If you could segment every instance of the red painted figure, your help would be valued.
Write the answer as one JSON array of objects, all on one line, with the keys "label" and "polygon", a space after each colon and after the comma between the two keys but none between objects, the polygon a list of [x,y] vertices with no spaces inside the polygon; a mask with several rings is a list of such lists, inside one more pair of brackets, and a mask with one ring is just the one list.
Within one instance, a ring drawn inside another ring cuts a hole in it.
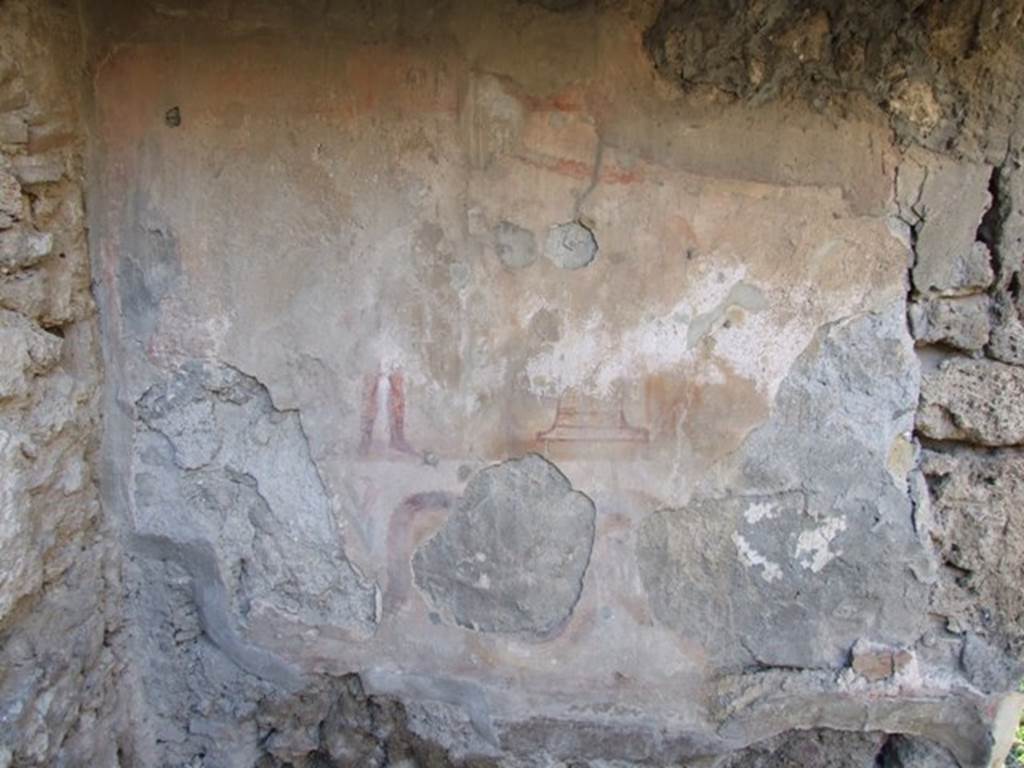
[{"label": "red painted figure", "polygon": [[374,429],[378,413],[385,402],[388,416],[389,440],[389,449],[402,453],[413,454],[419,453],[407,442],[405,435],[405,408],[404,377],[400,371],[393,370],[386,374],[380,371],[366,375],[361,425],[360,454],[365,455],[369,453],[373,443]]}]

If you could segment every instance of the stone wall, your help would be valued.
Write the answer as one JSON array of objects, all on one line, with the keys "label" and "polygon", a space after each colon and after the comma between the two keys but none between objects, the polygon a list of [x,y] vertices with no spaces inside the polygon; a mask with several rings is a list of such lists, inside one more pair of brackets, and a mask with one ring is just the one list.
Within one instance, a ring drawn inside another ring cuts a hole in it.
[{"label": "stone wall", "polygon": [[82,53],[77,8],[60,3],[11,0],[0,3],[0,468],[0,766],[119,765],[121,709],[115,689],[126,660],[117,647],[121,627],[119,562],[97,492],[100,433],[100,357],[96,306],[92,300],[83,193],[84,128],[79,105]]},{"label": "stone wall", "polygon": [[19,555],[0,569],[0,765],[278,766],[805,766],[981,768],[1002,761],[1023,699],[1014,693],[1024,672],[1024,464],[1024,334],[1019,275],[1024,254],[1024,5],[1018,0],[756,2],[553,0],[289,0],[93,0],[79,4],[0,2],[6,74],[0,73],[1,314],[5,354],[19,363],[0,372],[4,548]]},{"label": "stone wall", "polygon": [[906,178],[899,210],[912,229],[915,257],[909,318],[922,355],[924,369],[916,428],[922,447],[920,470],[923,476],[916,513],[917,526],[929,537],[938,555],[938,569],[931,597],[932,610],[961,641],[960,660],[968,678],[981,690],[1011,690],[1024,674],[1021,574],[1024,552],[1021,530],[1020,483],[1022,434],[1018,434],[1024,361],[1015,352],[1021,338],[1019,283],[1024,251],[1024,176],[1019,171],[1019,150],[1010,149],[1000,166],[932,162],[923,171],[918,158],[909,158],[901,169]]}]

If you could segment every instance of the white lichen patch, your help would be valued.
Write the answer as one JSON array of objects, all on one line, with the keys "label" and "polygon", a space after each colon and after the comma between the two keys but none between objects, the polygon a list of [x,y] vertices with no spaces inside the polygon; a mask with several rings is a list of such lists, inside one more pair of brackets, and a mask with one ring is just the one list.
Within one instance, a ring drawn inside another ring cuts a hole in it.
[{"label": "white lichen patch", "polygon": [[770,583],[782,577],[782,572],[779,565],[770,561],[764,556],[756,551],[742,535],[735,533],[731,536],[741,560],[747,567],[762,566],[761,576],[766,582]]},{"label": "white lichen patch", "polygon": [[798,539],[795,555],[802,567],[816,573],[821,571],[827,564],[842,552],[831,552],[830,545],[840,532],[845,531],[847,527],[845,518],[835,518],[826,518],[824,522],[813,530],[802,532]]}]

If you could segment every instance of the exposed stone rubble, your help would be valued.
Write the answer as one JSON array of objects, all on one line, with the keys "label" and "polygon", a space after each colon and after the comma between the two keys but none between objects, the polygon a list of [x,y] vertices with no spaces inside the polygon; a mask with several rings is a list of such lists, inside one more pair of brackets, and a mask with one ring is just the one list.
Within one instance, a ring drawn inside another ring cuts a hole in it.
[{"label": "exposed stone rubble", "polygon": [[1024,674],[1024,591],[1021,587],[1021,558],[1022,536],[1018,498],[1024,478],[1024,459],[1015,451],[978,452],[962,447],[941,450],[937,447],[924,452],[921,468],[930,485],[932,500],[922,520],[940,553],[944,567],[933,597],[934,610],[946,618],[949,627],[966,640],[960,657],[968,676],[981,690],[994,691],[1012,688]]},{"label": "exposed stone rubble", "polygon": [[938,440],[959,440],[992,447],[1017,445],[1024,441],[1024,414],[1017,412],[1017,404],[1024,395],[1024,369],[994,361],[984,361],[950,358],[940,362],[937,370],[926,375],[922,383],[921,403],[917,428],[922,436]]},{"label": "exposed stone rubble", "polygon": [[[898,0],[883,3],[831,0],[796,3],[780,0],[752,3],[724,3],[713,0],[666,0],[644,40],[658,69],[688,93],[708,93],[753,103],[799,99],[817,110],[845,116],[863,109],[865,100],[885,111],[899,141],[992,164],[1002,162],[1022,106],[1018,84],[1024,69],[1020,48],[1024,12],[1018,0],[931,2],[924,0]],[[970,209],[971,197],[962,200]]]},{"label": "exposed stone rubble", "polygon": [[[1024,369],[1015,353],[1024,220],[1024,188],[1021,184],[1021,134],[1009,139],[1007,152],[991,167],[932,159],[922,174],[921,154],[908,159],[900,171],[897,193],[900,216],[911,226],[915,260],[911,275],[910,325],[926,363],[915,429],[923,445],[919,465],[921,482],[915,510],[915,527],[936,553],[938,564],[931,591],[930,609],[940,623],[925,639],[923,653],[933,659],[952,658],[974,690],[990,694],[1017,690],[1024,673],[1024,649],[1020,630],[1024,609],[1024,517],[1020,500],[1021,446],[1024,441]],[[956,188],[957,206],[942,205],[943,188]],[[963,236],[974,231],[973,241]]]},{"label": "exposed stone rubble", "polygon": [[454,759],[443,748],[416,734],[414,720],[401,702],[385,696],[367,695],[358,676],[350,675],[337,680],[327,679],[317,689],[311,690],[292,700],[262,702],[256,718],[265,754],[254,764],[259,768],[307,767],[329,765],[378,767],[407,765],[428,768],[494,768],[496,761],[486,758]]},{"label": "exposed stone rubble", "polygon": [[109,523],[101,510],[96,480],[100,434],[99,391],[101,383],[96,309],[90,296],[82,172],[84,141],[78,95],[78,12],[62,3],[13,1],[0,3],[0,766],[117,766],[122,746],[128,745],[118,689],[127,660],[121,647],[120,566]]},{"label": "exposed stone rubble", "polygon": [[879,763],[878,758],[885,748],[887,736],[882,733],[855,733],[836,731],[814,730],[784,734],[735,753],[716,765],[716,768],[786,768],[790,766],[811,765],[826,768],[875,768]]},{"label": "exposed stone rubble", "polygon": [[860,733],[822,729],[789,732],[734,753],[715,765],[715,768],[796,768],[800,766],[820,766],[824,768],[957,768],[958,764],[948,750],[925,740],[903,736],[893,736],[880,732]]},{"label": "exposed stone rubble", "polygon": [[1017,152],[1008,156],[993,178],[992,187],[997,193],[986,227],[987,236],[998,239],[996,255],[999,272],[993,295],[994,318],[987,354],[994,359],[1017,365],[1024,364],[1024,307],[1022,303],[1020,271],[1024,260],[1024,175],[1019,146]]},{"label": "exposed stone rubble", "polygon": [[[1005,81],[995,82],[996,60],[1019,82],[1023,58],[1020,3],[893,3],[884,5],[759,3],[737,9],[720,3],[667,2],[645,39],[658,67],[692,96],[708,93],[750,102],[802,100],[823,111],[856,112],[864,95],[882,107],[906,150],[896,173],[896,214],[907,227],[913,255],[907,322],[925,363],[915,430],[926,447],[920,452],[920,473],[911,473],[915,528],[925,550],[906,561],[931,592],[930,607],[940,624],[904,646],[887,647],[860,639],[851,649],[850,683],[874,685],[909,674],[944,675],[947,667],[977,692],[997,695],[1016,690],[1024,671],[1018,631],[1024,580],[1024,547],[1019,541],[1020,492],[1016,487],[1024,411],[1019,274],[1024,247],[1024,175],[1021,171],[1021,96]],[[786,764],[788,748],[803,750],[800,764],[896,765],[986,764],[1006,746],[969,755],[946,743],[957,759],[927,742],[888,740],[882,756],[868,743],[860,764],[851,745],[842,756],[814,754],[805,737],[788,735],[749,749],[742,764]],[[650,547],[688,552],[675,562],[698,568],[704,529],[698,502],[672,531],[650,531]],[[766,583],[784,579],[775,559],[736,533],[751,569]],[[676,586],[677,603],[700,578],[693,572],[670,577],[671,568],[648,568],[646,578]],[[683,604],[699,612],[708,595],[700,595]],[[937,568],[923,554],[933,550]],[[709,608],[706,619],[724,614]],[[687,611],[674,613],[677,626]],[[879,35],[875,24],[893,32]]]},{"label": "exposed stone rubble", "polygon": [[943,297],[913,304],[909,307],[911,330],[917,340],[930,344],[943,344],[968,352],[980,351],[988,344],[990,334],[989,299],[986,294],[949,298]]},{"label": "exposed stone rubble", "polygon": [[[1024,546],[1020,540],[1019,445],[1024,439],[1020,424],[1024,416],[1020,396],[1024,373],[1012,351],[1017,312],[1013,305],[1021,258],[1019,172],[1019,145],[1015,145],[1000,166],[992,169],[968,164],[957,169],[942,161],[923,174],[916,157],[900,171],[902,215],[913,228],[916,261],[912,272],[914,301],[910,306],[911,329],[928,352],[930,369],[924,375],[917,421],[917,433],[927,441],[920,465],[929,490],[919,498],[915,518],[918,529],[936,548],[940,563],[931,599],[932,610],[944,623],[930,639],[931,654],[957,658],[963,674],[978,689],[986,692],[1013,691],[1024,673],[1020,632]],[[942,187],[953,186],[962,205],[952,208],[941,205]],[[940,235],[924,237],[936,223]],[[973,243],[960,234],[975,231]],[[954,312],[947,302],[959,303]]]}]

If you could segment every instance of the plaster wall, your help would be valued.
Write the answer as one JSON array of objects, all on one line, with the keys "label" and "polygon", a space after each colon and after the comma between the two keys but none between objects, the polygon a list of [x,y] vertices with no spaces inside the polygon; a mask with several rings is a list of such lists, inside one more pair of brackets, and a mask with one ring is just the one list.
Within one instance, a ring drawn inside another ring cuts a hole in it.
[{"label": "plaster wall", "polygon": [[[62,87],[81,81],[86,96],[74,135],[90,139],[84,174],[77,143],[53,178],[18,181],[39,213],[9,206],[7,228],[45,230],[46,195],[86,184],[92,290],[99,305],[105,379],[100,400],[96,358],[75,369],[86,442],[100,484],[86,486],[104,547],[74,562],[115,564],[87,590],[109,597],[116,634],[102,675],[123,675],[123,692],[99,697],[121,748],[105,752],[106,765],[382,765],[548,766],[705,765],[994,766],[1003,759],[1015,724],[1022,665],[1021,517],[1024,367],[1019,274],[1024,247],[1020,74],[1024,71],[1020,2],[897,3],[870,13],[856,3],[768,3],[733,9],[707,2],[160,2],[88,2],[20,39],[74,40]],[[82,244],[76,311],[35,314],[41,329],[76,322],[75,354],[94,353],[82,219],[67,234]],[[26,348],[16,397],[36,397],[58,356]],[[96,760],[88,743],[45,751],[9,748],[11,764]],[[3,156],[14,171],[50,145],[30,132]],[[9,624],[35,638],[41,631],[20,619]]]}]

